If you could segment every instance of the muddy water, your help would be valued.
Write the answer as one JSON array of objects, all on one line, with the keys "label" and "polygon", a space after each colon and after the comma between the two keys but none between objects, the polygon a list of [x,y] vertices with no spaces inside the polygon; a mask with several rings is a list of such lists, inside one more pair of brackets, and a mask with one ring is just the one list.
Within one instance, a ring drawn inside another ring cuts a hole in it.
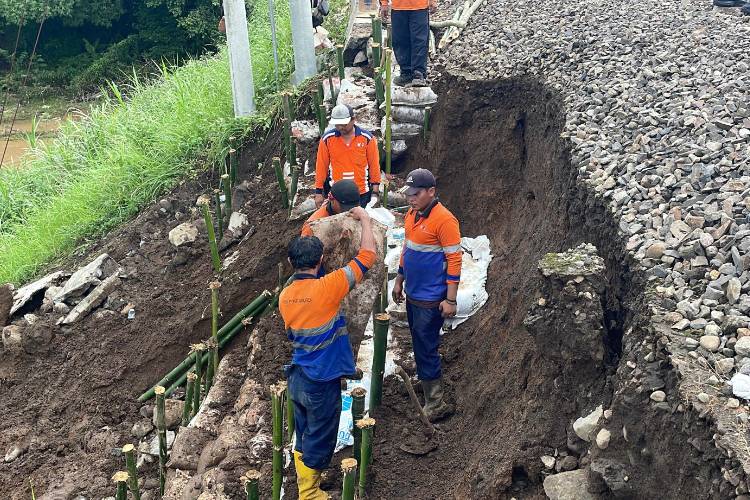
[{"label": "muddy water", "polygon": [[[3,124],[0,128],[0,158],[5,153],[2,167],[6,167],[18,164],[20,159],[29,149],[30,145],[26,137],[34,128],[33,119],[17,119],[13,125],[12,133],[8,142],[8,134],[10,130],[11,117],[5,116],[3,119]],[[63,122],[68,119],[75,119],[75,115],[67,113],[64,117],[40,118],[36,126],[37,145],[42,144],[57,132]]]}]

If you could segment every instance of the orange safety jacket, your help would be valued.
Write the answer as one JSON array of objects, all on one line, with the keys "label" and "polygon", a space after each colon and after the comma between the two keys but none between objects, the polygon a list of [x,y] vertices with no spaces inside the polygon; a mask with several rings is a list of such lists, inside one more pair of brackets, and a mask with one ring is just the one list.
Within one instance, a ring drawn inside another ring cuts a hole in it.
[{"label": "orange safety jacket", "polygon": [[[391,10],[416,10],[427,9],[429,6],[429,0],[391,0]],[[385,1],[381,0],[381,4],[384,8],[388,6],[388,1],[386,0]]]},{"label": "orange safety jacket", "polygon": [[427,302],[441,301],[447,297],[447,283],[459,283],[462,261],[461,238],[459,224],[454,215],[436,199],[436,200],[421,213],[411,208],[406,215],[404,224],[405,230],[405,239],[400,260],[398,273],[405,277],[405,293],[410,299]]},{"label": "orange safety jacket", "polygon": [[295,281],[282,291],[279,300],[279,311],[284,321],[287,334],[293,345],[292,364],[300,366],[306,376],[315,381],[326,382],[354,373],[355,369],[353,354],[348,335],[345,316],[341,310],[341,302],[346,296],[363,278],[367,270],[375,263],[376,254],[369,250],[360,249],[356,257],[344,267],[319,278],[310,274],[295,274]]},{"label": "orange safety jacket", "polygon": [[323,203],[323,205],[314,212],[310,216],[303,225],[301,232],[301,236],[312,236],[314,235],[309,222],[334,215],[331,211],[331,205],[328,201]]},{"label": "orange safety jacket", "polygon": [[367,193],[370,189],[370,184],[380,184],[381,178],[377,141],[371,133],[355,125],[355,135],[350,144],[346,145],[340,132],[335,129],[328,130],[321,138],[317,153],[315,182],[316,194],[323,194],[323,189],[326,178],[330,177],[334,183],[343,179],[353,180],[357,185],[361,194]]}]

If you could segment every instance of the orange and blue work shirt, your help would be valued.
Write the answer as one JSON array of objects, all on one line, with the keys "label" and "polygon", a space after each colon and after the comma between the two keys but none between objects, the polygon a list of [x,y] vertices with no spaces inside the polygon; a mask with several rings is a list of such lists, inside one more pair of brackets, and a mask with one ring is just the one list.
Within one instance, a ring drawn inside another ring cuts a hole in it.
[{"label": "orange and blue work shirt", "polygon": [[292,364],[300,367],[308,378],[320,382],[327,382],[355,372],[354,360],[347,329],[345,316],[341,310],[341,302],[346,296],[363,278],[368,269],[375,263],[376,255],[372,251],[361,249],[356,256],[344,267],[319,278],[310,274],[297,274],[293,283],[283,290],[280,296],[279,309],[284,322],[288,337],[293,343]]},{"label": "orange and blue work shirt", "polygon": [[[427,9],[429,6],[429,0],[391,0],[391,8],[394,10],[418,10]],[[383,1],[381,0],[381,4],[384,8],[388,6],[388,1]]]},{"label": "orange and blue work shirt", "polygon": [[371,184],[380,184],[381,178],[377,142],[372,133],[355,125],[354,137],[348,146],[338,130],[332,129],[325,132],[320,141],[317,153],[315,183],[316,194],[322,194],[326,178],[330,177],[333,183],[345,179],[353,180],[359,188],[360,195],[369,192]]},{"label": "orange and blue work shirt", "polygon": [[324,202],[323,205],[310,215],[310,216],[303,225],[301,232],[301,236],[314,236],[311,226],[310,228],[310,222],[327,217],[334,215],[331,211],[331,207],[330,202]]},{"label": "orange and blue work shirt", "polygon": [[405,293],[409,299],[424,302],[441,301],[447,297],[447,283],[459,283],[462,260],[461,237],[458,221],[452,213],[438,201],[436,200],[422,212],[411,209],[407,212],[404,223],[405,231],[405,239],[398,272],[405,277]]}]

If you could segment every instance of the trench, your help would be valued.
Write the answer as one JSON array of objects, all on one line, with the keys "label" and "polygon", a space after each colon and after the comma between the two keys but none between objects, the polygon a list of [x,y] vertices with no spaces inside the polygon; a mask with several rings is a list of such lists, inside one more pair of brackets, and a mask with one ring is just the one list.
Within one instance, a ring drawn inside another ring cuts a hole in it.
[{"label": "trench", "polygon": [[[611,376],[616,371],[622,351],[622,333],[629,316],[622,303],[629,278],[620,256],[612,253],[618,244],[605,211],[588,206],[576,183],[576,173],[570,162],[570,144],[561,135],[565,112],[559,95],[535,81],[526,79],[470,82],[449,76],[436,90],[441,98],[434,111],[429,141],[425,146],[415,145],[398,169],[403,172],[422,166],[436,173],[439,199],[459,218],[463,236],[488,235],[495,255],[488,271],[487,290],[490,298],[481,311],[461,327],[444,335],[441,350],[448,396],[456,407],[456,414],[441,426],[444,432],[437,450],[418,458],[402,452],[397,445],[419,427],[401,383],[395,379],[386,380],[384,405],[374,413],[384,439],[374,452],[377,465],[371,491],[375,498],[544,498],[541,483],[546,473],[539,456],[565,450],[571,421],[612,398]],[[606,275],[608,286],[601,303],[605,312],[604,339],[607,361],[602,369],[585,366],[565,367],[544,354],[546,345],[532,339],[521,323],[540,286],[537,263],[545,253],[563,251],[581,242],[594,242],[607,265]],[[410,340],[407,335],[399,338],[408,352]]]}]

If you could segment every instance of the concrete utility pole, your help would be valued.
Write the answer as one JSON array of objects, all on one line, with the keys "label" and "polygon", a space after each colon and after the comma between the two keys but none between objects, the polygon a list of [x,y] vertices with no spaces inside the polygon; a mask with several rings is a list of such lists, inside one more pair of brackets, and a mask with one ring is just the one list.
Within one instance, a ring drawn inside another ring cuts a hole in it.
[{"label": "concrete utility pole", "polygon": [[252,71],[245,2],[244,0],[223,0],[223,4],[227,39],[235,116],[239,117],[248,116],[255,112],[253,75]]},{"label": "concrete utility pole", "polygon": [[290,4],[290,12],[294,54],[295,70],[293,77],[293,82],[296,86],[306,79],[313,76],[317,73],[314,44],[312,20],[310,0],[289,0]]}]

